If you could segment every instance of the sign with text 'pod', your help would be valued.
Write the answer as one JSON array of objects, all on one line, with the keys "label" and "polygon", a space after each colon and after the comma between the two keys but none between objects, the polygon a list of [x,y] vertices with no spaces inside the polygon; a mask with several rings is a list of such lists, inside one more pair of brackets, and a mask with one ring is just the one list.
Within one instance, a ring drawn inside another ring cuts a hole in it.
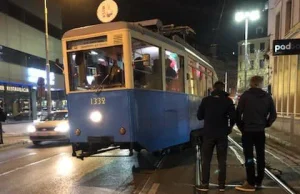
[{"label": "sign with text 'pod'", "polygon": [[273,43],[273,54],[274,56],[279,55],[299,55],[300,53],[300,39],[283,39],[281,40],[274,40]]}]

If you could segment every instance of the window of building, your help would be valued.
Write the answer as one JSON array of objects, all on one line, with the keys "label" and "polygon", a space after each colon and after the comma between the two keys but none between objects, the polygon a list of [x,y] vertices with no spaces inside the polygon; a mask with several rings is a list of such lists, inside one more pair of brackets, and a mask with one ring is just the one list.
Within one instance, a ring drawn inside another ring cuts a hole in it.
[{"label": "window of building", "polygon": [[[0,11],[30,26],[42,32],[44,32],[45,31],[45,27],[44,20],[40,18],[29,12],[23,8],[16,5],[12,2],[8,1],[1,1],[2,3],[0,6],[1,7]],[[48,24],[49,35],[54,37],[58,39],[61,39],[62,34],[62,30],[53,25],[49,23]]]},{"label": "window of building", "polygon": [[134,61],[133,60],[134,68],[134,82],[135,88],[143,88],[148,89],[163,90],[162,81],[162,69],[160,51],[161,49],[158,47],[142,41],[136,39],[132,39],[132,53]]},{"label": "window of building", "polygon": [[254,53],[255,51],[255,45],[254,44],[250,44],[250,53]]},{"label": "window of building", "polygon": [[184,58],[181,56],[177,54],[166,50],[165,52],[165,56],[166,80],[166,90],[169,91],[180,92],[184,92]]},{"label": "window of building", "polygon": [[292,20],[292,1],[290,0],[286,2],[286,18],[285,29],[285,33],[287,34],[291,28]]},{"label": "window of building", "polygon": [[281,31],[280,21],[281,17],[280,19],[280,14],[279,12],[276,16],[275,31],[275,39],[279,39],[280,37],[280,29]]},{"label": "window of building", "polygon": [[262,70],[265,66],[265,61],[262,59],[261,58],[259,65],[260,63],[260,67]]},{"label": "window of building", "polygon": [[[3,61],[9,63],[27,67],[31,67],[43,70],[45,69],[46,60],[43,58],[39,57],[29,54],[7,47],[3,46],[0,45],[0,61]],[[54,61],[51,60],[49,61],[50,65],[50,71],[56,73],[61,74],[63,73],[56,65]]]},{"label": "window of building", "polygon": [[250,62],[250,69],[253,70],[254,68],[254,61],[252,59]]},{"label": "window of building", "polygon": [[260,50],[263,51],[265,50],[265,43],[260,43]]},{"label": "window of building", "polygon": [[243,55],[243,47],[244,46],[240,45],[239,54],[242,55]]}]

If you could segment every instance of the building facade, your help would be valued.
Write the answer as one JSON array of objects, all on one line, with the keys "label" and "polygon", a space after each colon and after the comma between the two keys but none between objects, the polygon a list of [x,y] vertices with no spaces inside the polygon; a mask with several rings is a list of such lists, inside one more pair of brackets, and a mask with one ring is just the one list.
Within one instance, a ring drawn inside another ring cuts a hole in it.
[{"label": "building facade", "polygon": [[[277,129],[292,133],[293,134],[300,135],[299,123],[300,109],[300,53],[297,55],[290,55],[274,56],[273,49],[270,49],[269,55],[270,57],[270,64],[272,68],[272,92],[279,118],[275,126]],[[300,0],[269,0],[269,15],[268,32],[270,36],[270,48],[273,48],[273,40],[292,39],[300,39]],[[298,127],[294,126],[298,125]]]},{"label": "building facade", "polygon": [[[269,76],[269,66],[268,62],[265,58],[265,54],[268,49],[269,51],[269,37],[262,37],[264,38],[260,38],[252,39],[248,40],[247,52],[248,54],[248,59],[246,62],[245,57],[245,42],[241,40],[238,44],[239,51],[238,52],[238,84],[237,82],[239,94],[240,93],[242,93],[245,89],[245,85],[247,90],[249,87],[249,81],[252,76],[258,75],[264,77],[264,87],[267,91],[267,89],[269,82],[270,77]],[[247,77],[245,81],[245,78],[245,67],[247,67]],[[245,83],[246,80],[246,85]]]},{"label": "building facade", "polygon": [[[42,98],[38,100],[39,96],[37,90],[37,82],[40,77],[46,78],[45,67],[46,62],[45,57],[45,39],[44,8],[43,1],[35,0],[28,0],[24,1],[14,0],[1,0],[0,3],[0,89],[0,105],[10,117],[17,120],[30,119],[35,119],[37,114],[38,109],[46,108],[46,100]],[[51,74],[50,75],[53,101],[52,104],[55,107],[62,107],[64,103],[64,82],[62,72],[54,62],[62,61],[61,44],[62,27],[61,16],[61,10],[57,5],[48,0],[49,26],[49,56],[51,68]]]}]

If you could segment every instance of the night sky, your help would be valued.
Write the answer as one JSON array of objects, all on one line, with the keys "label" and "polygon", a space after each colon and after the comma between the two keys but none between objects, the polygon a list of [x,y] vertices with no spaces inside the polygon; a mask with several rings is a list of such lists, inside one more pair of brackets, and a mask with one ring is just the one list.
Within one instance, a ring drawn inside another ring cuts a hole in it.
[{"label": "night sky", "polygon": [[[237,10],[256,9],[263,10],[266,0],[115,0],[119,7],[119,12],[117,18],[113,21],[138,21],[152,19],[160,19],[164,25],[169,24],[173,24],[183,26],[189,26],[195,30],[197,34],[195,42],[199,45],[199,50],[205,54],[209,50],[209,46],[214,43],[218,44],[218,53],[223,56],[228,55],[232,55],[232,51],[237,52],[237,42],[243,39],[244,33],[244,23],[237,24],[234,20],[234,14]],[[96,11],[98,6],[103,0],[72,0],[72,4],[69,0],[61,0],[63,4],[63,22],[64,30],[89,25],[100,23],[96,15]],[[219,25],[219,19],[222,12],[223,8],[223,13]],[[257,24],[250,24],[250,28],[255,26]]]}]

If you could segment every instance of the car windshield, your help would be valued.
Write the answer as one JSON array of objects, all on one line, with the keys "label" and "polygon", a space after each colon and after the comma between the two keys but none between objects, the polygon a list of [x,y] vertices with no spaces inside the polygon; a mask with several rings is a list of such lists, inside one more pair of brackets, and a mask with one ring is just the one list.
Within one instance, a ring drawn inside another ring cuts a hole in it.
[{"label": "car windshield", "polygon": [[48,121],[63,120],[67,120],[68,118],[68,113],[66,112],[55,112],[57,113],[52,113],[43,119],[43,121]]}]

